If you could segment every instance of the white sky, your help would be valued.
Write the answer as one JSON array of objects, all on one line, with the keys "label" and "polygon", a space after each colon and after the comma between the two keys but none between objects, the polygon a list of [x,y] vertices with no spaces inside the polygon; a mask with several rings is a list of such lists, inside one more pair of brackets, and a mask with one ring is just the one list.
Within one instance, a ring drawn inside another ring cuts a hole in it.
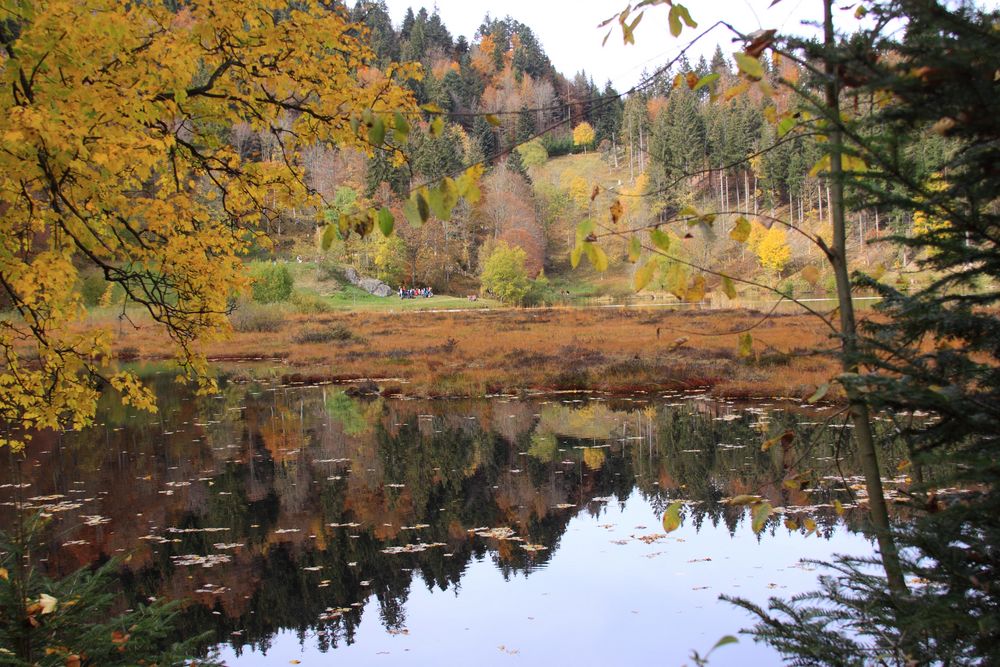
[{"label": "white sky", "polygon": [[[686,29],[678,39],[671,38],[667,26],[667,7],[659,6],[649,9],[636,30],[636,44],[625,46],[618,26],[604,48],[600,45],[608,29],[598,30],[599,23],[624,9],[629,0],[453,0],[429,0],[426,5],[429,12],[435,5],[443,21],[453,36],[463,35],[470,41],[488,11],[495,19],[509,15],[530,27],[537,37],[558,71],[569,77],[582,69],[601,87],[609,78],[620,92],[626,90],[638,81],[644,68],[651,72],[676,55],[689,40],[719,19],[724,19],[740,30],[751,32],[761,27],[776,28],[785,32],[800,32],[802,19],[820,20],[822,16],[821,0],[784,0],[769,10],[770,0],[688,0],[686,5],[699,26],[695,31]],[[717,42],[728,56],[734,49],[729,32],[720,27],[700,41],[688,55],[693,62],[702,54],[709,58]],[[422,5],[418,0],[386,0],[394,23],[398,28],[408,7],[413,6],[415,11]],[[845,23],[854,21],[851,10],[842,12]]]}]

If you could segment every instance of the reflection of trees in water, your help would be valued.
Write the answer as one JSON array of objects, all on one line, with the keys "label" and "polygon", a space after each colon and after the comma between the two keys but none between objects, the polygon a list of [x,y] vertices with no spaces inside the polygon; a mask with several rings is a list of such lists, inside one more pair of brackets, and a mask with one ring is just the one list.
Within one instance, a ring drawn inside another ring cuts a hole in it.
[{"label": "reflection of trees in water", "polygon": [[[162,413],[149,419],[116,412],[88,434],[93,440],[39,438],[31,453],[43,465],[23,467],[34,494],[65,493],[80,481],[111,520],[112,532],[78,527],[69,512],[54,519],[62,540],[83,538],[89,543],[71,552],[54,544],[47,556],[66,567],[97,561],[125,548],[135,554],[122,584],[132,600],[163,595],[196,599],[184,616],[184,632],[215,627],[221,640],[265,650],[274,634],[283,628],[312,636],[323,650],[352,642],[363,605],[374,596],[385,628],[403,629],[410,588],[418,581],[433,591],[454,588],[472,559],[491,558],[504,576],[531,572],[551,558],[572,518],[583,512],[597,517],[608,502],[623,502],[637,491],[660,512],[675,498],[694,501],[684,512],[693,525],[725,525],[732,533],[743,519],[744,509],[719,502],[738,493],[762,493],[776,506],[813,503],[833,497],[831,491],[812,494],[786,488],[783,481],[808,469],[829,469],[834,444],[815,436],[815,416],[797,412],[769,412],[770,423],[760,427],[760,414],[704,400],[667,405],[641,401],[360,401],[330,387],[301,389],[230,386],[218,397],[195,400],[160,386],[166,400]],[[532,554],[519,542],[473,537],[470,528],[510,526],[524,542],[548,548]],[[173,555],[225,553],[232,561],[209,569],[176,566]],[[797,431],[796,445],[760,452],[760,441],[787,428]],[[419,543],[445,544],[414,553],[386,554],[384,548]],[[150,533],[171,540],[159,545],[138,539]],[[835,517],[829,512],[824,524],[831,528]],[[813,439],[811,452],[799,449]]]}]

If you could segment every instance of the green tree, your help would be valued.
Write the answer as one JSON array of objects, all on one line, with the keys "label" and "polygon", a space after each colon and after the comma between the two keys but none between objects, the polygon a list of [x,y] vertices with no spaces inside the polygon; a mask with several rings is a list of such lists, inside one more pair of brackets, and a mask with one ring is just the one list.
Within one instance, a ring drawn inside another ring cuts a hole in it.
[{"label": "green tree", "polygon": [[523,164],[527,167],[535,167],[543,165],[548,159],[548,154],[543,143],[540,140],[536,139],[520,145],[515,149],[519,154]]},{"label": "green tree", "polygon": [[481,282],[481,290],[483,294],[490,295],[506,304],[520,305],[531,288],[531,282],[528,277],[525,264],[528,256],[524,250],[501,241],[495,245],[484,263],[480,278]]},{"label": "green tree", "polygon": [[253,300],[259,303],[274,303],[289,300],[294,286],[294,280],[286,265],[273,262],[256,262],[251,265],[250,272],[252,283],[252,292]]}]

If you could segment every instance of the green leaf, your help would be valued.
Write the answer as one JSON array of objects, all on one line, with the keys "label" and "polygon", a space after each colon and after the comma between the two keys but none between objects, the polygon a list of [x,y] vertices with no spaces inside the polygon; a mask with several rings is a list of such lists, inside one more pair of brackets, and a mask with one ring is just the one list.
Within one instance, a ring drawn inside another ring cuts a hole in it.
[{"label": "green leaf", "polygon": [[686,25],[690,28],[696,28],[697,24],[692,18],[689,12],[685,6],[677,4],[678,5],[674,5],[677,9],[679,14],[683,20]]},{"label": "green leaf", "polygon": [[595,223],[589,218],[581,221],[576,228],[576,243],[579,244],[583,243],[586,238],[592,233],[595,227]]},{"label": "green leaf", "polygon": [[604,250],[598,244],[586,242],[584,245],[585,252],[590,262],[595,269],[600,272],[606,271],[608,267],[608,258]]},{"label": "green leaf", "polygon": [[738,643],[739,640],[735,637],[731,635],[726,635],[719,639],[716,643],[711,650],[730,644]]},{"label": "green leaf", "polygon": [[636,291],[641,291],[651,280],[655,272],[658,265],[656,262],[651,259],[644,265],[637,270],[634,276],[634,286]]},{"label": "green leaf", "polygon": [[431,213],[440,220],[447,221],[450,217],[450,212],[445,206],[444,194],[438,186],[429,190],[428,197],[428,201]]},{"label": "green leaf", "polygon": [[419,211],[418,205],[415,197],[412,197],[403,203],[402,210],[404,216],[410,225],[418,229],[423,223]]},{"label": "green leaf", "polygon": [[720,77],[720,73],[712,73],[707,75],[700,78],[697,82],[693,88],[694,92],[717,81]]},{"label": "green leaf", "polygon": [[446,176],[442,180],[439,186],[442,192],[444,204],[448,211],[449,217],[459,199],[459,192],[455,180]]},{"label": "green leaf", "polygon": [[767,519],[772,515],[773,509],[769,503],[765,501],[753,506],[751,511],[752,521],[752,529],[754,533],[760,533],[763,529],[766,523]]},{"label": "green leaf", "polygon": [[737,293],[734,283],[730,277],[726,276],[722,276],[722,289],[727,298],[732,299],[736,299]]},{"label": "green leaf", "polygon": [[830,383],[822,383],[817,389],[815,393],[810,396],[807,400],[808,403],[814,403],[822,399],[828,392],[830,387]]},{"label": "green leaf", "polygon": [[477,204],[481,197],[481,192],[476,178],[474,174],[469,172],[472,170],[467,170],[455,181],[459,196],[463,198],[471,205]]},{"label": "green leaf", "polygon": [[675,501],[669,505],[664,514],[662,523],[665,532],[669,533],[674,531],[682,525],[682,519],[680,515],[680,511],[683,505],[681,501]]},{"label": "green leaf", "polygon": [[578,266],[584,250],[583,243],[578,243],[574,248],[572,252],[570,257],[571,261],[571,267],[575,269]]},{"label": "green leaf", "polygon": [[386,207],[382,207],[378,213],[377,219],[379,228],[384,236],[387,237],[392,234],[394,227],[394,218],[390,210]]},{"label": "green leaf", "polygon": [[445,112],[440,106],[435,103],[431,102],[423,105],[419,108],[431,114],[441,114]]},{"label": "green leaf", "polygon": [[778,138],[784,137],[784,136],[795,127],[796,123],[795,118],[789,116],[784,118],[778,123],[777,128]]},{"label": "green leaf", "polygon": [[439,137],[443,133],[444,127],[444,122],[443,117],[437,116],[431,121],[430,126],[430,133],[432,137]]},{"label": "green leaf", "polygon": [[668,14],[669,30],[672,36],[676,37],[680,36],[683,28],[679,11],[679,7],[676,5],[671,7]]},{"label": "green leaf", "polygon": [[664,252],[669,250],[671,243],[669,234],[658,229],[655,228],[650,231],[650,238],[655,247]]},{"label": "green leaf", "polygon": [[489,124],[495,127],[498,127],[502,124],[498,116],[494,114],[486,114],[485,119]]},{"label": "green leaf", "polygon": [[419,216],[421,223],[426,223],[430,217],[430,209],[425,192],[417,192],[415,195]]},{"label": "green leaf", "polygon": [[337,225],[329,224],[325,226],[321,239],[321,247],[323,251],[328,251],[337,235]]},{"label": "green leaf", "polygon": [[632,236],[629,243],[628,252],[628,258],[630,262],[635,263],[640,258],[642,249],[641,242],[638,236]]},{"label": "green leaf", "polygon": [[749,238],[751,231],[751,224],[745,217],[741,216],[736,220],[736,224],[729,234],[730,238],[740,243],[745,243]]},{"label": "green leaf", "polygon": [[369,142],[375,146],[379,146],[383,143],[385,135],[385,125],[384,120],[380,117],[376,117],[368,131]]},{"label": "green leaf", "polygon": [[404,143],[407,141],[410,130],[410,126],[407,120],[399,111],[394,114],[394,129],[396,137],[400,143]]},{"label": "green leaf", "polygon": [[738,343],[738,356],[743,357],[748,357],[752,354],[753,344],[753,336],[749,333],[745,333],[740,335]]},{"label": "green leaf", "polygon": [[758,59],[741,52],[735,52],[733,55],[739,70],[745,74],[750,78],[759,80],[763,78],[764,74],[763,66]]}]

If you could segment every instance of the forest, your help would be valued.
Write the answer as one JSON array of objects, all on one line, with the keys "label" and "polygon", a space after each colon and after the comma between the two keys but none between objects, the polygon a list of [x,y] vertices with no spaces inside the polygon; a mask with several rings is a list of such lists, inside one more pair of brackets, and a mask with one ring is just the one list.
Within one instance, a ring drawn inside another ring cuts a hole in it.
[{"label": "forest", "polygon": [[[586,563],[601,602],[620,603],[620,591],[593,572],[611,543],[635,601],[603,616],[610,633],[650,641],[645,618],[681,617],[707,603],[662,574],[702,563],[730,575],[744,565],[767,573],[767,589],[723,583],[707,604],[726,621],[702,623],[683,650],[694,665],[761,659],[795,664],[986,665],[1000,661],[1000,449],[1000,128],[994,108],[1000,99],[1000,12],[969,1],[871,0],[817,3],[809,33],[740,27],[669,0],[638,0],[593,18],[606,42],[670,38],[671,49],[626,89],[558,69],[531,25],[487,13],[471,36],[452,34],[437,8],[409,8],[397,24],[385,0],[0,1],[0,451],[8,461],[0,479],[0,661],[18,665],[229,664],[268,651],[292,663],[336,649],[447,660],[449,644],[552,662],[551,650],[597,650],[585,641],[539,642],[522,618],[524,601],[563,617],[581,603],[566,586],[549,609],[532,588]],[[498,572],[500,598],[522,577],[517,621],[459,589]],[[437,590],[460,600],[440,617],[486,614],[467,646],[460,625],[430,623]],[[386,632],[362,639],[360,610],[370,608]],[[668,544],[686,559],[656,570]],[[798,564],[770,561],[801,550]],[[432,599],[409,594],[421,580]],[[640,642],[632,659],[657,648]],[[682,549],[704,542],[707,556]]]}]

